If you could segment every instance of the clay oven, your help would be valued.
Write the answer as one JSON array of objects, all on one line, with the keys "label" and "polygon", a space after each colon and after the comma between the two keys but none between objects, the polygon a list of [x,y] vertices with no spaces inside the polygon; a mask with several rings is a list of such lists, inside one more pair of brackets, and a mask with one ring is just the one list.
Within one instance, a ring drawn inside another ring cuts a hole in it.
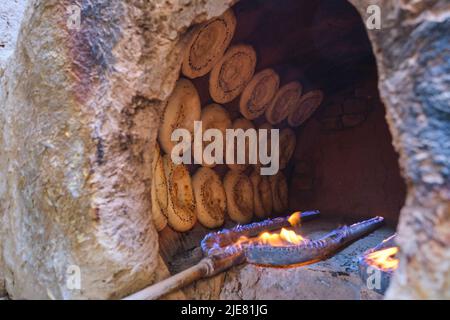
[{"label": "clay oven", "polygon": [[[214,278],[199,282],[168,298],[335,298],[316,286],[319,278],[335,288],[336,297],[359,299],[383,297],[367,289],[357,274],[356,256],[397,231],[398,265],[385,297],[392,298],[449,298],[450,165],[448,92],[450,7],[443,1],[375,1],[380,10],[380,28],[367,28],[369,1],[249,1],[179,1],[175,2],[53,1],[30,3],[24,17],[14,53],[0,73],[0,198],[0,289],[12,298],[113,299],[125,297],[195,263],[201,257],[200,240],[210,231],[298,211],[321,210],[321,220],[301,227],[300,233],[314,236],[336,226],[382,215],[387,225],[315,266],[274,269],[251,265],[235,268]],[[250,184],[240,186],[240,201],[245,202],[259,176],[252,174],[255,166],[229,165],[205,166],[191,165],[179,170],[165,155],[173,148],[167,134],[167,114],[172,112],[173,97],[198,95],[185,103],[184,120],[215,118],[214,128],[280,128],[280,174],[267,179],[266,189],[272,196],[272,210],[266,213],[265,193],[247,213],[227,195],[243,174]],[[209,195],[226,214],[213,214],[199,205],[200,190],[195,187],[208,181],[215,192]],[[173,208],[164,213],[157,200],[164,178],[188,185],[195,185],[190,194],[175,187],[162,195]],[[210,22],[219,23],[202,36],[207,40],[222,39],[222,43],[192,49],[193,38]],[[80,8],[81,26],[73,28],[66,22],[71,19],[70,5]],[[233,55],[244,55],[226,76],[220,72]],[[254,78],[267,80],[265,89],[255,94],[250,87]],[[250,107],[255,95],[268,99],[262,111]],[[196,65],[204,50],[220,52],[204,64]],[[80,275],[81,287],[74,288],[67,283],[74,272]],[[241,89],[230,88],[237,75],[242,81]],[[174,198],[183,203],[183,208],[176,207]],[[295,279],[308,279],[299,284]]]}]

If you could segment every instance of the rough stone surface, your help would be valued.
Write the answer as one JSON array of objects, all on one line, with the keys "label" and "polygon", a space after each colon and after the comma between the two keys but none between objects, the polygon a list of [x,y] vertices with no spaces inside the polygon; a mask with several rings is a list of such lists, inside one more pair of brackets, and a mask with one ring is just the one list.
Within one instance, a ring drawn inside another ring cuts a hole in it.
[{"label": "rough stone surface", "polygon": [[400,155],[400,164],[403,176],[407,184],[407,199],[400,216],[397,241],[400,246],[400,264],[387,293],[387,298],[418,299],[450,298],[450,143],[450,110],[448,93],[450,89],[450,5],[448,1],[417,1],[409,0],[395,1],[381,0],[375,1],[361,0],[350,0],[357,8],[363,17],[367,17],[366,11],[368,4],[378,4],[381,9],[381,30],[370,30],[369,34],[377,60],[379,76],[379,89],[386,108],[388,123],[393,136],[393,143]]},{"label": "rough stone surface", "polygon": [[24,10],[26,6],[27,0],[3,0],[0,9],[0,77],[9,57],[11,56],[14,50],[20,25],[23,16]]},{"label": "rough stone surface", "polygon": [[0,298],[3,297],[7,296],[6,285],[5,281],[4,268],[3,258],[2,249],[3,251],[1,244],[0,247]]},{"label": "rough stone surface", "polygon": [[[150,215],[150,191],[152,151],[163,103],[170,93],[179,74],[182,49],[188,37],[187,28],[192,24],[221,14],[233,1],[150,2],[107,0],[91,1],[31,0],[28,5],[15,53],[4,72],[0,87],[0,204],[2,261],[8,294],[15,299],[55,298],[60,299],[118,298],[151,284],[158,275],[158,240]],[[81,29],[67,28],[68,5],[77,4],[81,7]],[[81,272],[81,290],[70,290],[66,284],[68,267],[77,265]]]},{"label": "rough stone surface", "polygon": [[[384,227],[357,241],[348,246],[327,260],[313,264],[288,268],[270,268],[247,264],[233,268],[222,275],[200,281],[183,290],[189,299],[241,299],[245,300],[274,299],[304,300],[311,299],[382,299],[382,296],[369,289],[362,281],[358,272],[358,258],[366,250],[373,247],[393,233],[393,229]],[[317,238],[336,227],[339,223],[324,219],[306,223],[297,231],[309,238]],[[222,282],[221,290],[216,290]]]}]

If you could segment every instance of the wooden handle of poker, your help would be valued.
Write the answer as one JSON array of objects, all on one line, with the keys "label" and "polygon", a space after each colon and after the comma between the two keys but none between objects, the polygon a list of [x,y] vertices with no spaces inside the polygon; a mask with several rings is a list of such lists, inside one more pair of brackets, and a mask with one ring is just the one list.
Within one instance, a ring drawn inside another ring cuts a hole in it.
[{"label": "wooden handle of poker", "polygon": [[124,298],[123,300],[155,300],[171,292],[182,288],[190,284],[195,281],[200,279],[206,276],[208,272],[209,266],[207,261],[204,259],[197,264],[179,273],[153,285],[148,287],[129,296]]}]

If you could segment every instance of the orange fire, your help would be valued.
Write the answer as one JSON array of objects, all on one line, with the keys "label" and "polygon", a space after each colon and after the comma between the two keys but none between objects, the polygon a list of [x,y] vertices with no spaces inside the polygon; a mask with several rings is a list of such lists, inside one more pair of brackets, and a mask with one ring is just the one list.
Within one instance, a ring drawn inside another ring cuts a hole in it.
[{"label": "orange fire", "polygon": [[371,265],[383,270],[395,270],[398,266],[399,261],[395,256],[398,252],[398,247],[390,247],[385,249],[384,249],[370,253],[367,257],[368,263]]},{"label": "orange fire", "polygon": [[244,236],[240,236],[238,240],[237,241],[233,243],[233,247],[234,246],[238,248],[242,248],[242,246],[246,244],[251,240],[248,237]]},{"label": "orange fire", "polygon": [[257,238],[261,244],[265,244],[273,246],[283,246],[291,244],[297,245],[307,240],[301,236],[297,234],[293,231],[282,228],[279,234],[275,233],[264,232]]},{"label": "orange fire", "polygon": [[288,218],[288,222],[292,225],[290,226],[296,226],[300,224],[301,218],[301,212],[295,212]]}]

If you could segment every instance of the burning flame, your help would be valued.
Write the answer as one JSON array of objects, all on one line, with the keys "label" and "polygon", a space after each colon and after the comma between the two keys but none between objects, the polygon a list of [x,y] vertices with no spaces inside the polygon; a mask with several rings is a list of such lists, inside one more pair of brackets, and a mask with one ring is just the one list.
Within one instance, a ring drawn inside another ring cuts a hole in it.
[{"label": "burning flame", "polygon": [[237,240],[235,244],[240,245],[249,241],[249,238],[245,236],[240,236],[238,240]]},{"label": "burning flame", "polygon": [[249,242],[251,240],[248,237],[244,236],[240,236],[238,240],[235,242],[234,242],[232,246],[237,247],[235,248],[241,249],[243,245]]},{"label": "burning flame", "polygon": [[367,257],[368,263],[380,269],[385,270],[395,270],[398,266],[399,261],[395,256],[398,251],[398,247],[390,247],[385,249],[384,249],[370,253]]},{"label": "burning flame", "polygon": [[279,234],[266,232],[262,233],[258,238],[258,239],[261,244],[265,244],[273,246],[282,246],[292,244],[297,245],[307,240],[301,236],[297,234],[293,231],[282,228]]},{"label": "burning flame", "polygon": [[295,212],[288,218],[288,222],[292,225],[290,226],[296,226],[300,224],[301,216],[301,212]]}]

